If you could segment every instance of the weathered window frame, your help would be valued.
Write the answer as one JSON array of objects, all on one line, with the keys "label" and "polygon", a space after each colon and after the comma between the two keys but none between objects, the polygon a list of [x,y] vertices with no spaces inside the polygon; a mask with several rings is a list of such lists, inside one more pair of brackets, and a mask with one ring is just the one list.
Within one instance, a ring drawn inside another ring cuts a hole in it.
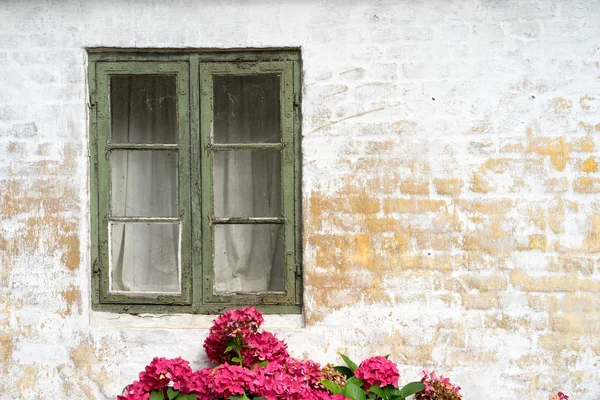
[{"label": "weathered window frame", "polygon": [[[88,49],[90,180],[92,288],[92,306],[93,310],[123,313],[182,313],[215,314],[229,308],[252,305],[267,313],[300,313],[302,296],[301,243],[301,200],[300,115],[301,61],[298,49],[242,51],[96,49]],[[154,149],[167,147],[178,151],[179,200],[180,208],[177,220],[181,222],[181,240],[182,294],[174,296],[159,295],[140,297],[133,297],[109,293],[108,236],[109,222],[117,219],[109,216],[110,154],[111,149]],[[213,294],[213,247],[212,232],[215,224],[232,224],[279,223],[284,225],[284,292]],[[256,74],[260,73],[277,74],[280,78],[281,123],[282,142],[272,144],[214,144],[211,137],[212,111],[212,76],[227,74]],[[212,216],[212,161],[214,152],[239,149],[256,150],[271,147],[280,149],[282,157],[282,218],[243,218],[217,219]],[[158,145],[110,144],[109,77],[113,74],[167,74],[177,76],[177,121],[179,140],[177,145]]]}]

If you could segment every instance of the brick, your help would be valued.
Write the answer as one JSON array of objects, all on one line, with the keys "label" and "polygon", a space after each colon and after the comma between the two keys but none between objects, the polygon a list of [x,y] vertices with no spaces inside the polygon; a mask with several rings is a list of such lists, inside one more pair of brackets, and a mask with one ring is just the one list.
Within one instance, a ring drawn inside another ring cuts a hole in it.
[{"label": "brick", "polygon": [[478,310],[494,309],[499,307],[499,303],[498,294],[496,293],[485,292],[481,293],[473,293],[475,294],[461,292],[462,305],[468,309],[480,309]]},{"label": "brick", "polygon": [[480,174],[474,174],[471,180],[471,183],[469,189],[473,192],[483,194],[490,192],[490,186],[486,179]]},{"label": "brick", "polygon": [[537,277],[531,276],[522,270],[516,269],[511,272],[511,283],[516,287],[529,292],[574,292],[578,291],[600,293],[600,281],[589,279],[581,279],[576,275],[546,276],[541,276]]},{"label": "brick", "polygon": [[447,209],[446,203],[442,200],[417,199],[413,198],[409,199],[386,199],[384,202],[384,213],[410,213],[414,214],[430,212],[441,212]]},{"label": "brick", "polygon": [[594,194],[600,192],[600,178],[584,177],[580,177],[575,180],[573,184],[573,190],[578,193],[587,194]]},{"label": "brick", "polygon": [[550,316],[550,324],[552,331],[559,332],[569,332],[594,333],[600,331],[600,313],[593,314],[589,313],[572,313],[568,314],[554,314]]},{"label": "brick", "polygon": [[569,189],[569,182],[567,178],[550,178],[544,180],[545,191],[549,193],[566,193]]},{"label": "brick", "polygon": [[584,137],[577,139],[573,141],[573,151],[576,152],[593,152],[595,149],[595,142],[591,135],[589,135]]},{"label": "brick", "polygon": [[400,187],[401,192],[407,194],[421,195],[425,195],[429,194],[429,183],[427,180],[411,179],[406,179],[401,182]]},{"label": "brick", "polygon": [[440,195],[455,197],[460,195],[463,185],[463,180],[455,178],[443,179],[436,178],[433,180],[437,193]]}]

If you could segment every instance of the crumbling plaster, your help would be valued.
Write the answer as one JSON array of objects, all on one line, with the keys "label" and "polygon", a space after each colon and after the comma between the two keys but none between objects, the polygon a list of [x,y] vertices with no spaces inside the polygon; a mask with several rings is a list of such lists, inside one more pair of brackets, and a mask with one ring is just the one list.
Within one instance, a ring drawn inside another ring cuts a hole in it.
[{"label": "crumbling plaster", "polygon": [[197,368],[204,365],[202,345],[211,316],[124,316],[90,312],[90,263],[86,47],[195,48],[301,47],[303,62],[303,176],[305,307],[304,317],[268,316],[269,325],[288,342],[291,353],[323,362],[334,361],[339,350],[359,359],[376,354],[392,354],[405,381],[417,378],[422,367],[439,369],[461,385],[466,399],[543,399],[560,388],[578,400],[600,399],[600,176],[599,172],[600,116],[600,1],[566,0],[236,1],[3,1],[0,12],[0,397],[114,398],[154,356],[185,356]]}]

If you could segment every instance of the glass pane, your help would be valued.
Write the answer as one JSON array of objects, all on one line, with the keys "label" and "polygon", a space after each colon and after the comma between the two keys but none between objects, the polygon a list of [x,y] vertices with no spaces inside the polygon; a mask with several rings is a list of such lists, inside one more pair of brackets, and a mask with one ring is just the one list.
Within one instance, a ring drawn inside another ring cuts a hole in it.
[{"label": "glass pane", "polygon": [[111,139],[111,143],[177,144],[176,113],[176,77],[167,75],[111,75],[110,80]]},{"label": "glass pane", "polygon": [[214,110],[213,127],[215,143],[275,143],[280,141],[280,100],[279,96],[280,86],[279,76],[274,74],[265,74],[261,75],[241,76],[227,75],[213,77],[213,104]]},{"label": "glass pane", "polygon": [[267,224],[269,225],[215,225],[215,244],[214,248],[215,256],[214,293],[232,292],[249,292],[282,291],[284,287],[283,250],[283,225]]},{"label": "glass pane", "polygon": [[245,151],[218,151],[214,153],[213,177],[214,181],[214,215],[220,217],[232,217],[236,216],[249,217],[268,217],[281,216],[281,156],[279,151]]},{"label": "glass pane", "polygon": [[146,150],[114,150],[110,151],[111,159],[111,206],[112,216],[143,217],[174,217],[178,215],[178,197],[177,152],[160,150],[156,151]]},{"label": "glass pane", "polygon": [[179,224],[171,224],[113,223],[110,228],[110,252],[111,256],[110,287],[110,292],[129,292],[136,293],[155,292],[180,293],[179,242]]}]

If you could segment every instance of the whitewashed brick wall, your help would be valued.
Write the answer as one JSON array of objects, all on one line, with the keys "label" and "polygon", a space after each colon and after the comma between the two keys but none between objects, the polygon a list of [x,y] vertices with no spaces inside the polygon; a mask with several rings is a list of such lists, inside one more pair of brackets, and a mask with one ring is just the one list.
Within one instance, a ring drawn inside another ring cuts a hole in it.
[{"label": "whitewashed brick wall", "polygon": [[465,399],[544,399],[559,388],[579,400],[600,400],[600,174],[598,170],[600,138],[600,0],[225,1],[5,1],[0,2],[0,398],[114,398],[154,356],[185,356],[197,368],[205,364],[202,347],[210,317],[192,316],[143,317],[110,315],[90,312],[90,258],[87,142],[86,47],[227,48],[266,47],[301,47],[303,62],[303,173],[306,309],[303,318],[269,317],[268,321],[296,356],[336,362],[336,351],[342,351],[359,360],[370,355],[391,353],[405,381],[417,379],[423,366],[448,374],[463,387]]}]

